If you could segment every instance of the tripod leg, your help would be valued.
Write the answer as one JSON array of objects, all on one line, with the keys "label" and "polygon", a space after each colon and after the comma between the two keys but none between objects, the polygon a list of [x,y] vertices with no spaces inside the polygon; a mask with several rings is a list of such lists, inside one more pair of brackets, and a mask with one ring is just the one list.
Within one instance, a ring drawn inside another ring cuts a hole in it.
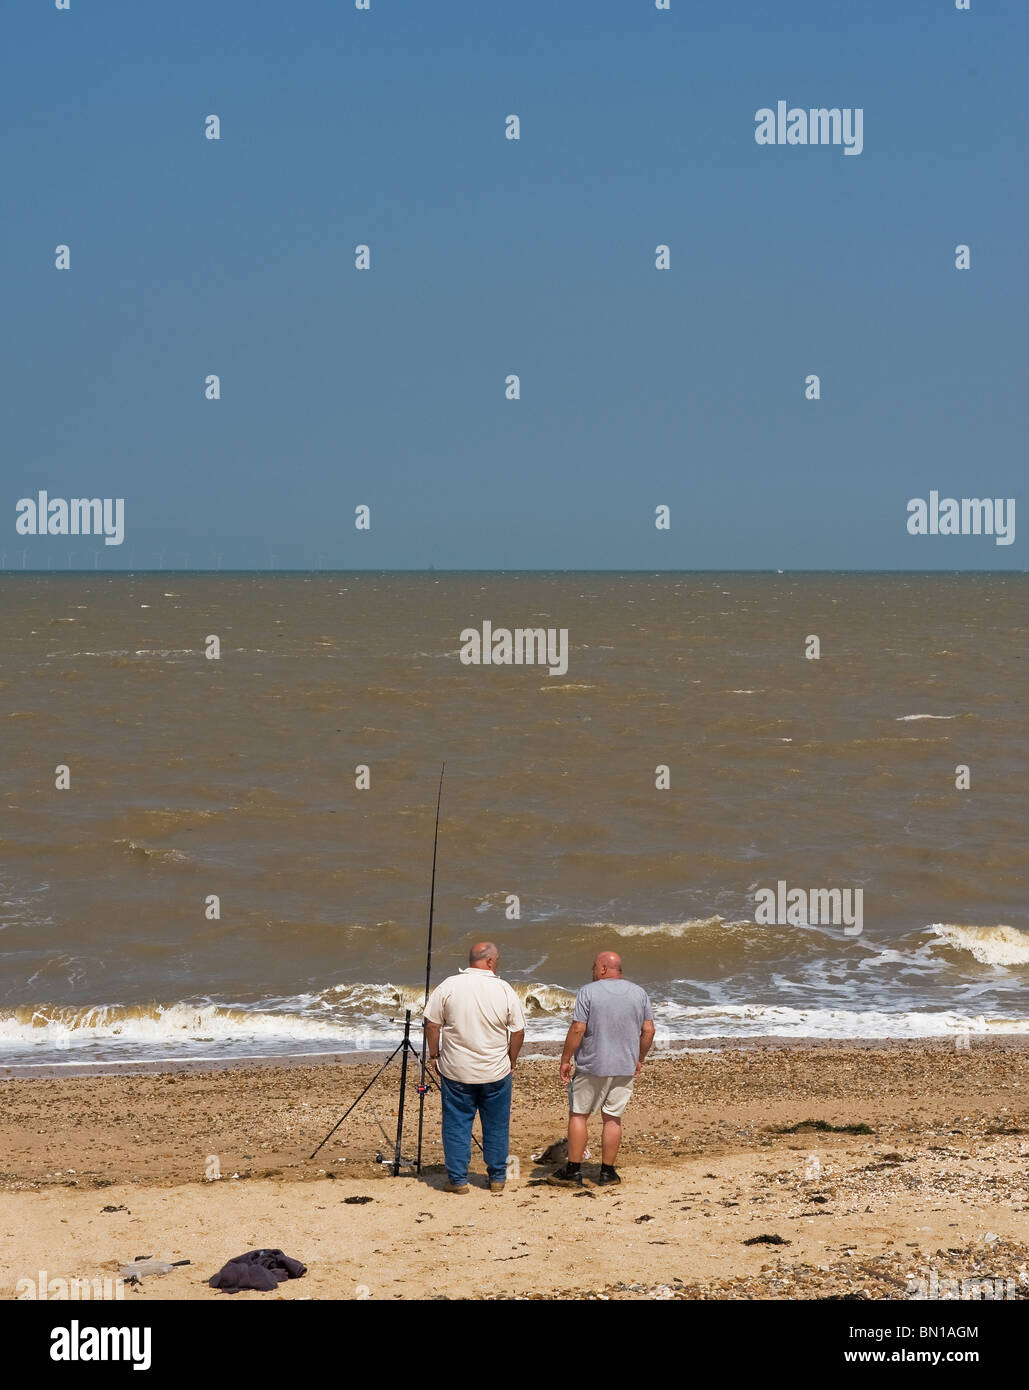
[{"label": "tripod leg", "polygon": [[422,1156],[425,1090],[423,1081],[419,1097],[419,1111],[416,1171],[420,1175],[422,1166]]},{"label": "tripod leg", "polygon": [[404,1109],[406,1097],[406,1083],[408,1063],[408,1051],[412,1050],[409,1037],[410,1031],[410,1010],[407,1010],[405,1016],[405,1029],[403,1042],[400,1089],[400,1098],[398,1108],[398,1117],[395,1152],[393,1168],[393,1177],[398,1176],[401,1162],[401,1151],[404,1117]]},{"label": "tripod leg", "polygon": [[400,1042],[376,1074],[316,1148],[309,1157],[309,1161],[314,1158],[328,1140],[359,1103],[386,1069],[403,1046],[404,1042]]}]

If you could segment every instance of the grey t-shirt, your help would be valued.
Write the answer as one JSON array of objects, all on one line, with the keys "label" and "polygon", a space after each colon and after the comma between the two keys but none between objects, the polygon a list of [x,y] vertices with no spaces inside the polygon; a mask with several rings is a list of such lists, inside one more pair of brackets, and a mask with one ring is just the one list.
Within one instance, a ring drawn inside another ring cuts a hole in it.
[{"label": "grey t-shirt", "polygon": [[619,978],[593,981],[578,990],[572,1015],[573,1021],[586,1024],[586,1030],[575,1056],[577,1069],[589,1075],[600,1076],[632,1076],[639,1059],[639,1041],[643,1021],[654,1019],[649,999],[643,988],[628,980]]}]

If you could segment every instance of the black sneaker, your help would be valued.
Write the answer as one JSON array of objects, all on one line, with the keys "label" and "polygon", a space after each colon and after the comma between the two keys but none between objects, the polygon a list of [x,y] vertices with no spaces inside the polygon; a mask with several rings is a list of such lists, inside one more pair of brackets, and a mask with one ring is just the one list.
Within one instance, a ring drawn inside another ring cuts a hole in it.
[{"label": "black sneaker", "polygon": [[613,1185],[620,1184],[622,1180],[620,1176],[613,1167],[602,1167],[599,1176],[597,1180],[598,1186]]},{"label": "black sneaker", "polygon": [[566,1164],[548,1176],[546,1180],[548,1184],[563,1187],[576,1187],[581,1188],[583,1184],[581,1170],[571,1171]]}]

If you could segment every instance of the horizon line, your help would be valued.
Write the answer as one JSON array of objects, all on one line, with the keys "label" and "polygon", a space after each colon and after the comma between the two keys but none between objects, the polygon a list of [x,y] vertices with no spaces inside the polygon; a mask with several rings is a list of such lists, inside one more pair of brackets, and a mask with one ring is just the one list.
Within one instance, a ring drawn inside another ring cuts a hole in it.
[{"label": "horizon line", "polygon": [[350,576],[395,574],[428,575],[488,574],[495,575],[569,575],[586,574],[609,575],[651,575],[655,577],[690,574],[787,575],[1027,575],[1029,570],[1012,568],[992,569],[964,568],[960,569],[834,568],[803,568],[781,569],[760,567],[738,568],[655,569],[649,568],[537,567],[517,568],[445,567],[319,568],[287,567],[156,568],[150,567],[121,568],[47,568],[2,566],[0,576],[32,575],[50,577],[168,575],[190,576],[233,575],[345,575]]}]

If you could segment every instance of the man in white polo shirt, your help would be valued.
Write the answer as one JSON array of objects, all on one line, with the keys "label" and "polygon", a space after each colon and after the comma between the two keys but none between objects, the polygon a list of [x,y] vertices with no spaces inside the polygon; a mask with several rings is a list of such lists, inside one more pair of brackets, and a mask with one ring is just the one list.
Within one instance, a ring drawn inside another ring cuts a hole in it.
[{"label": "man in white polo shirt", "polygon": [[492,1194],[502,1195],[507,1171],[512,1075],[524,1038],[524,1016],[515,991],[495,973],[500,955],[494,943],[480,942],[471,949],[468,968],[448,977],[429,995],[424,1014],[428,1054],[442,1089],[442,1136],[449,1193],[467,1194],[472,1128],[476,1112],[480,1114],[484,1155]]}]

